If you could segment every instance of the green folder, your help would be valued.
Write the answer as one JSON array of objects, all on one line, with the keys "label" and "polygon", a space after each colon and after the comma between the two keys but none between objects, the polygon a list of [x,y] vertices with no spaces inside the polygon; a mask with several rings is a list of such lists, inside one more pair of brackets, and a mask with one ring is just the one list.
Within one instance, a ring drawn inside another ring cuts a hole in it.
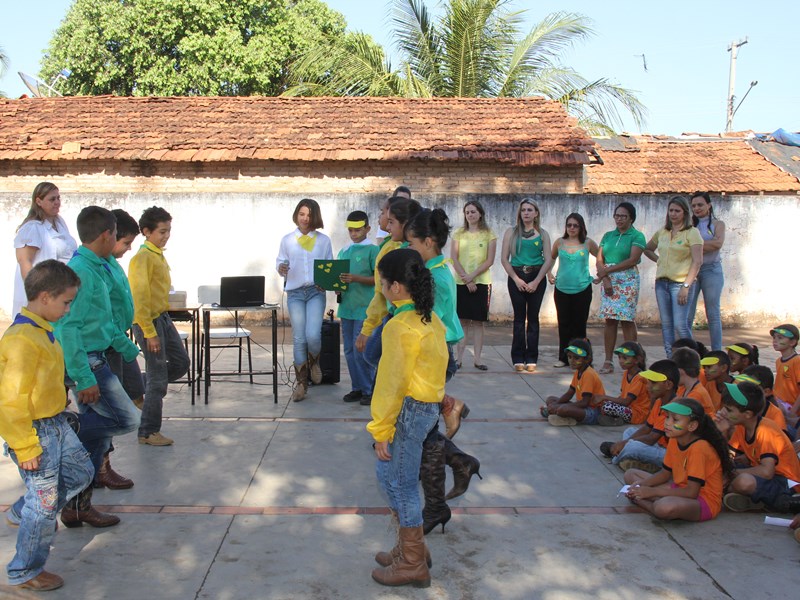
[{"label": "green folder", "polygon": [[343,283],[340,279],[341,274],[350,272],[350,259],[332,260],[323,260],[315,259],[314,264],[314,283],[325,290],[341,292],[348,290],[348,283]]}]

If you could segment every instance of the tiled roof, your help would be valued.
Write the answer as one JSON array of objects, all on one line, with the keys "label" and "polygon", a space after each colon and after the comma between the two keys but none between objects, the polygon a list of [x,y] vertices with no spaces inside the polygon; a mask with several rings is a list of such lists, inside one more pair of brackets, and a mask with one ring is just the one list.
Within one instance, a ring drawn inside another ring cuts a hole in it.
[{"label": "tiled roof", "polygon": [[785,172],[756,151],[745,140],[713,139],[667,139],[619,137],[606,140],[598,140],[598,151],[605,164],[592,164],[586,168],[586,193],[598,194],[692,193],[698,189],[716,193],[775,192],[800,191],[800,183],[797,178]]},{"label": "tiled roof", "polygon": [[386,160],[495,161],[523,166],[586,164],[594,143],[558,103],[540,98],[502,99],[303,98],[245,97],[197,97],[151,98],[99,96],[0,100],[0,160],[114,159],[118,160],[229,161],[238,159],[309,160]]}]

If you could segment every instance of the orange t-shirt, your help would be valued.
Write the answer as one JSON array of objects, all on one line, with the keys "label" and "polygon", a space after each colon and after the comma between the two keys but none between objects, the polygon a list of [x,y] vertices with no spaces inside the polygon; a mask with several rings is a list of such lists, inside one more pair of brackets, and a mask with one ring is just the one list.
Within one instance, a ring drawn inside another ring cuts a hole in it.
[{"label": "orange t-shirt", "polygon": [[770,419],[776,423],[782,430],[787,431],[787,424],[783,412],[774,404],[769,400],[765,398],[765,409],[761,416]]},{"label": "orange t-shirt", "polygon": [[676,397],[686,397],[691,398],[699,402],[703,407],[705,412],[709,417],[714,418],[716,411],[714,408],[712,400],[707,389],[698,380],[693,387],[687,392],[684,386],[680,385],[677,390]]},{"label": "orange t-shirt", "polygon": [[676,439],[670,439],[663,463],[663,468],[671,472],[674,484],[679,487],[685,487],[690,479],[700,484],[699,497],[703,498],[709,507],[713,517],[717,516],[721,510],[723,485],[723,476],[720,458],[710,443],[703,439],[697,439],[682,448]]},{"label": "orange t-shirt", "polygon": [[666,417],[665,413],[661,410],[662,402],[660,399],[654,401],[647,418],[646,423],[653,431],[662,434],[657,443],[666,448],[668,444],[668,440],[664,434],[665,430],[665,421]]},{"label": "orange t-shirt", "polygon": [[716,381],[706,381],[703,385],[708,393],[713,407],[716,413],[722,406],[722,393],[718,390]]},{"label": "orange t-shirt", "polygon": [[598,399],[605,394],[604,386],[598,374],[592,367],[588,367],[579,377],[579,370],[575,371],[570,385],[575,390],[576,400],[583,400],[583,394],[589,393],[593,394],[593,398],[589,403],[589,407],[596,408],[603,403]]},{"label": "orange t-shirt", "polygon": [[795,354],[787,360],[779,357],[776,361],[776,367],[775,380],[773,388],[774,395],[779,399],[793,406],[800,395],[800,355]]},{"label": "orange t-shirt", "polygon": [[759,465],[762,459],[769,457],[777,460],[776,473],[794,481],[800,481],[800,460],[795,452],[791,442],[786,435],[774,421],[759,417],[757,425],[752,439],[748,440],[745,436],[745,430],[743,426],[736,427],[729,443],[731,447],[744,453],[751,466]]},{"label": "orange t-shirt", "polygon": [[630,403],[629,407],[632,411],[631,424],[640,424],[645,422],[650,408],[650,400],[645,379],[639,376],[637,372],[629,382],[628,376],[628,372],[624,371],[622,376],[621,387],[621,397],[626,398],[630,395],[635,396],[635,400]]}]

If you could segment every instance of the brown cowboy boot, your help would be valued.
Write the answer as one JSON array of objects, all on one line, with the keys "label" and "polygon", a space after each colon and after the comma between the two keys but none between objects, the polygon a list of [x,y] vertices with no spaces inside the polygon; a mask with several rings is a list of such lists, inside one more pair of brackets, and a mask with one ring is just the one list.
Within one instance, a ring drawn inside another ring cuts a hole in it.
[{"label": "brown cowboy boot", "polygon": [[320,354],[315,355],[308,354],[309,375],[310,379],[313,384],[318,385],[322,383],[322,373],[321,368],[319,364],[319,358]]},{"label": "brown cowboy boot", "polygon": [[294,402],[300,402],[305,398],[308,385],[308,367],[307,363],[302,363],[304,364],[294,366],[296,377],[295,387],[290,398]]},{"label": "brown cowboy boot", "polygon": [[94,479],[94,487],[99,488],[106,487],[113,490],[126,489],[133,487],[134,483],[131,479],[122,476],[112,469],[110,463],[110,452],[106,452],[103,462]]},{"label": "brown cowboy boot", "polygon": [[[380,565],[386,567],[390,566],[395,559],[400,557],[399,522],[397,512],[391,509],[391,524],[396,533],[396,543],[390,552],[378,552],[375,556],[375,561]],[[429,551],[426,545],[425,550],[425,558],[428,568],[432,568],[432,559]]]},{"label": "brown cowboy boot", "polygon": [[92,506],[91,501],[93,490],[91,485],[81,492],[74,498],[68,502],[61,512],[61,521],[66,527],[71,528],[81,526],[84,522],[93,527],[100,528],[109,527],[120,523],[120,518],[114,515],[99,512]]},{"label": "brown cowboy boot", "polygon": [[431,580],[430,573],[425,561],[425,544],[422,526],[411,528],[399,527],[400,549],[400,555],[387,567],[377,568],[372,571],[372,578],[381,585],[394,586],[411,585],[415,587],[424,588],[430,587]]},{"label": "brown cowboy boot", "polygon": [[462,401],[445,393],[442,403],[442,415],[446,426],[445,437],[451,439],[455,436],[459,429],[461,424],[461,420],[465,418],[469,415],[470,411],[469,407]]},{"label": "brown cowboy boot", "polygon": [[445,442],[444,452],[446,464],[451,467],[453,476],[453,488],[445,495],[445,500],[449,500],[457,497],[463,494],[467,491],[472,476],[477,475],[481,480],[480,469],[480,463],[478,459],[463,452],[451,441],[448,438]]}]

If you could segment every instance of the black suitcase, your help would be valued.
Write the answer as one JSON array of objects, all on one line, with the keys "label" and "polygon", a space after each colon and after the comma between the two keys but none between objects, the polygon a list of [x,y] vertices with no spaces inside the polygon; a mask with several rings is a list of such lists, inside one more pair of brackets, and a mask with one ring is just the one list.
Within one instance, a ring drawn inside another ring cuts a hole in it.
[{"label": "black suitcase", "polygon": [[327,314],[328,318],[323,320],[321,336],[322,341],[319,362],[322,373],[322,383],[329,383],[331,384],[340,382],[340,322],[334,319],[334,310],[329,310]]}]

